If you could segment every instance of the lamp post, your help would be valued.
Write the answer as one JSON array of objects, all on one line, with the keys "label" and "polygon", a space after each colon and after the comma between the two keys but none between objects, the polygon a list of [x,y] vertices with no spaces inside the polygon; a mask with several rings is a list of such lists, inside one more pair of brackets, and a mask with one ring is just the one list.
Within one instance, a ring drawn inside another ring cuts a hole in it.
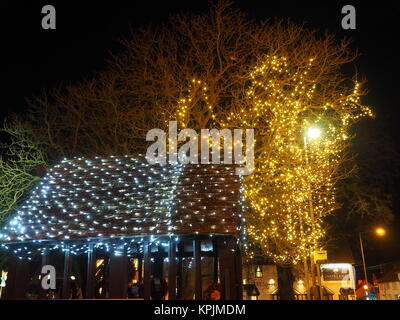
[{"label": "lamp post", "polygon": [[363,244],[361,233],[360,231],[359,233],[359,238],[361,253],[363,266],[364,274],[365,284],[366,286],[368,282],[367,277],[366,267],[365,260]]},{"label": "lamp post", "polygon": [[[312,139],[317,139],[321,134],[321,129],[313,127],[307,130],[307,134],[304,137],[304,141],[305,159],[307,170],[309,169],[309,165],[307,145],[307,136]],[[310,218],[311,218],[312,232],[314,233],[315,230],[314,211],[312,198],[311,187],[309,183],[308,188],[308,198]],[[316,281],[315,272],[315,265],[314,258],[312,252],[310,252],[311,272],[312,283],[313,293],[313,298],[316,299]],[[307,268],[307,264],[305,261],[305,272],[308,272]],[[320,286],[320,295],[322,299],[321,291],[322,290]],[[308,275],[305,276],[308,278]]]},{"label": "lamp post", "polygon": [[[311,300],[310,288],[309,283],[309,274],[308,267],[307,256],[304,256],[303,259],[303,264],[305,277],[306,285],[307,300]],[[300,228],[302,238],[303,236],[303,222],[301,218],[300,218],[301,220],[300,224],[301,222]]]},{"label": "lamp post", "polygon": [[[359,232],[359,238],[360,248],[363,266],[364,275],[365,283],[364,287],[367,291],[368,293],[368,281],[367,276],[365,259],[364,248],[362,237],[362,232]],[[386,232],[386,230],[385,229],[381,227],[377,227],[375,230],[375,233],[379,236],[385,236]]]}]

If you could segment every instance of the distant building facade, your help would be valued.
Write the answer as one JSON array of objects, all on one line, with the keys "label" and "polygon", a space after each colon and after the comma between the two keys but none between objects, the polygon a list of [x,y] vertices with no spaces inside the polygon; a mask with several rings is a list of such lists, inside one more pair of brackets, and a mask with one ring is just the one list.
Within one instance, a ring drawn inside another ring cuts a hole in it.
[{"label": "distant building facade", "polygon": [[[259,292],[258,300],[273,300],[273,294],[278,287],[278,275],[276,266],[271,264],[263,264],[251,264],[243,266],[243,285],[255,285]],[[246,292],[244,290],[244,299],[250,300],[254,300],[254,296],[246,295]]]},{"label": "distant building facade", "polygon": [[400,263],[395,263],[397,264],[390,265],[387,270],[379,280],[378,278],[378,282],[380,297],[381,300],[400,300]]},{"label": "distant building facade", "polygon": [[[356,277],[352,252],[347,244],[337,242],[328,247],[328,260],[322,261],[318,264],[321,272],[321,284],[323,288],[322,292],[324,300],[355,300],[355,295]],[[259,291],[258,300],[279,300],[278,275],[277,268],[274,264],[263,261],[243,265],[243,272],[242,276],[244,285],[251,286],[255,285],[257,290],[251,290],[247,296],[244,289],[243,296],[247,300],[256,299],[250,292]],[[293,269],[294,282],[293,287],[296,300],[307,300],[307,289],[306,278],[304,273],[303,264],[301,263]],[[312,288],[311,276],[310,276],[308,288]],[[314,290],[310,290],[311,296]]]}]

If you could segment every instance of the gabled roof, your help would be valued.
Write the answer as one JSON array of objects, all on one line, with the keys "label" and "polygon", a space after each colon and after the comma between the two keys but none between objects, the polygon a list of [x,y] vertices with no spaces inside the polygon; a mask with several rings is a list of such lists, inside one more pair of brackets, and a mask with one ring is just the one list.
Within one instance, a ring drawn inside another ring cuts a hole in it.
[{"label": "gabled roof", "polygon": [[125,157],[98,158],[92,159],[78,158],[63,161],[49,170],[40,183],[33,191],[29,198],[0,231],[0,241],[4,243],[37,240],[81,239],[103,237],[207,233],[212,234],[236,234],[241,212],[240,197],[240,177],[236,175],[234,165],[151,165],[143,158]]},{"label": "gabled roof", "polygon": [[400,263],[395,263],[389,267],[391,268],[386,272],[385,272],[381,278],[379,278],[378,282],[381,283],[387,282],[400,281]]}]

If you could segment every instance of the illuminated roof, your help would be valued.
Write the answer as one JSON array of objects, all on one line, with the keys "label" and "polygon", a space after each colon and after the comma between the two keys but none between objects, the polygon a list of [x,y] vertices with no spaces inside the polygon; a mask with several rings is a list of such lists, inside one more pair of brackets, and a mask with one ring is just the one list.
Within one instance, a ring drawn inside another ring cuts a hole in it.
[{"label": "illuminated roof", "polygon": [[151,235],[186,234],[236,234],[241,211],[240,198],[240,178],[235,173],[235,165],[149,165],[146,160],[126,156],[122,157],[98,158],[92,159],[78,158],[63,161],[49,170],[42,180],[17,212],[13,214],[0,232],[0,241],[4,243],[38,240],[84,239],[89,238]]}]

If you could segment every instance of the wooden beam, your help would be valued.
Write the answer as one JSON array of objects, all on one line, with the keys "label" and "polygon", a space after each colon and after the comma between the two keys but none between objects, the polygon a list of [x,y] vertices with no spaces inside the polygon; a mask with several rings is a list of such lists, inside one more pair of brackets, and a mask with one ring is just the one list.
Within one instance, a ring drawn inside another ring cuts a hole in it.
[{"label": "wooden beam", "polygon": [[63,281],[61,298],[64,299],[69,299],[70,297],[70,280],[72,264],[72,259],[70,250],[69,245],[66,245],[64,257],[64,266]]},{"label": "wooden beam", "polygon": [[144,255],[144,277],[143,281],[144,285],[144,299],[146,300],[150,300],[151,294],[151,278],[150,280],[151,272],[151,245],[149,242],[145,242],[144,245],[143,251]]},{"label": "wooden beam", "polygon": [[169,259],[168,280],[168,296],[169,300],[175,300],[176,298],[176,283],[177,285],[176,276],[176,247],[176,243],[172,238],[169,242],[169,249],[168,253],[169,253],[168,257]]},{"label": "wooden beam", "polygon": [[200,241],[199,239],[195,239],[194,241],[193,239],[193,253],[194,257],[195,275],[195,299],[197,300],[201,300],[202,298],[202,281],[201,260],[201,252]]},{"label": "wooden beam", "polygon": [[96,257],[95,252],[94,243],[89,243],[87,258],[87,265],[86,286],[86,291],[85,295],[86,299],[93,299],[95,296],[95,269]]},{"label": "wooden beam", "polygon": [[128,295],[127,270],[128,267],[125,247],[121,247],[123,248],[113,250],[110,255],[109,278],[109,298],[116,299],[120,298],[121,299],[126,299]]}]

